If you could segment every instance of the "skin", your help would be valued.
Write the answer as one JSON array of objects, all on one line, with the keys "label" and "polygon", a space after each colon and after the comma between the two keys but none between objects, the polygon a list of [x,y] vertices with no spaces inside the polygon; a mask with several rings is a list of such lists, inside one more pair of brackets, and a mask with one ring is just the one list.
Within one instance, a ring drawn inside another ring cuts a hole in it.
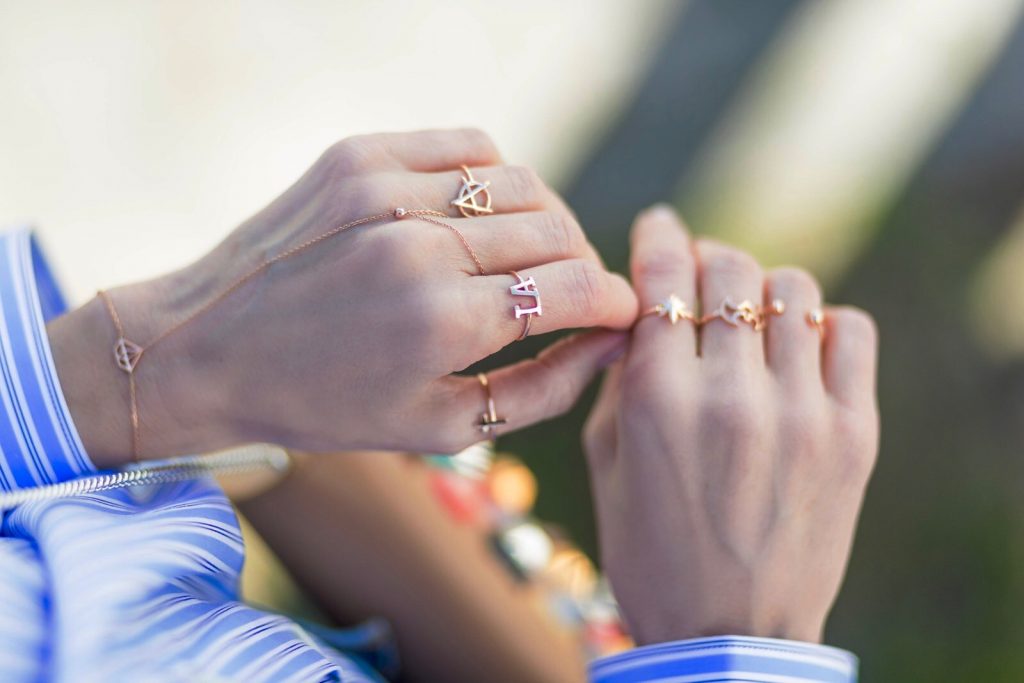
[{"label": "skin", "polygon": [[[168,328],[197,311],[239,277],[267,259],[350,221],[395,209],[447,209],[489,273],[480,276],[465,248],[450,230],[414,218],[390,219],[344,232],[294,257],[277,263],[210,310],[145,352],[135,372],[141,423],[139,457],[150,458],[205,451],[248,442],[271,442],[312,453],[365,448],[454,452],[481,438],[476,426],[485,398],[476,378],[453,375],[517,339],[524,322],[514,318],[510,269],[535,279],[543,298],[544,314],[534,319],[531,334],[581,327],[629,328],[637,314],[637,300],[627,281],[605,269],[568,208],[529,169],[504,165],[491,139],[475,129],[375,135],[347,139],[331,148],[285,193],[234,231],[216,249],[183,270],[146,282],[110,290],[129,339],[144,346]],[[63,391],[89,454],[101,468],[125,464],[131,451],[127,377],[112,362],[116,331],[102,303],[97,299],[51,323],[48,330]],[[596,372],[623,350],[625,335],[598,331],[560,343],[539,358],[491,373],[492,392],[510,421],[506,429],[517,429],[566,411]],[[460,186],[459,164],[468,164],[479,181],[491,181],[495,215],[463,219],[449,203]]]},{"label": "skin", "polygon": [[708,240],[692,241],[679,219],[665,207],[641,214],[632,231],[632,277],[645,308],[674,293],[692,305],[699,298],[704,311],[713,311],[724,298],[769,302],[779,297],[787,303],[786,314],[772,318],[763,334],[714,320],[700,330],[686,321],[674,326],[652,315],[639,320],[626,356],[610,368],[585,432],[604,565],[633,634],[640,644],[726,634],[762,636],[817,642],[842,581],[865,488],[877,454],[878,426],[875,389],[877,335],[873,321],[865,312],[848,308],[827,308],[824,341],[805,318],[806,312],[821,305],[820,288],[809,274],[792,268],[765,272],[749,254]]}]

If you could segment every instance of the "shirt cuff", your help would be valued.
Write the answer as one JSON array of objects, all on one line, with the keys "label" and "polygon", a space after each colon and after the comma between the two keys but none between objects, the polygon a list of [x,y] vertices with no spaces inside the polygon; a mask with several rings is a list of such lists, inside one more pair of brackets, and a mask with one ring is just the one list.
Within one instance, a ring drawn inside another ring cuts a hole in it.
[{"label": "shirt cuff", "polygon": [[95,472],[96,468],[86,454],[64,398],[54,364],[45,326],[45,322],[63,313],[66,307],[58,286],[31,231],[27,227],[0,232],[0,490],[7,491],[61,482]]},{"label": "shirt cuff", "polygon": [[589,668],[589,680],[595,683],[633,683],[670,680],[674,683],[856,683],[858,662],[852,653],[832,647],[784,640],[738,636],[723,636],[663,643],[638,648],[593,661]]}]

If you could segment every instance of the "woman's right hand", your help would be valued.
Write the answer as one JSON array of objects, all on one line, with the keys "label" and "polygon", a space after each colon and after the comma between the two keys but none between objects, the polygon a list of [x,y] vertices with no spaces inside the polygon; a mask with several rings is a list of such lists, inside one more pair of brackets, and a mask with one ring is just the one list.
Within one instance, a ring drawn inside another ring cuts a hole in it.
[{"label": "woman's right hand", "polygon": [[[385,219],[342,232],[293,257],[279,261],[146,352],[136,368],[142,457],[159,457],[265,440],[308,451],[378,448],[455,451],[482,437],[477,425],[486,398],[476,378],[453,375],[515,340],[524,326],[512,308],[532,301],[511,295],[512,269],[536,280],[544,312],[533,320],[531,334],[581,327],[628,328],[637,317],[637,300],[626,280],[605,270],[569,209],[529,169],[504,165],[490,138],[476,130],[374,135],[347,139],[329,149],[298,182],[194,265],[151,281],[110,291],[128,338],[142,345],[201,309],[236,280],[266,260],[350,221],[403,208],[445,211],[478,256],[487,274],[482,275],[454,232],[411,216]],[[100,301],[96,300],[50,325],[49,332],[63,388],[87,449],[99,465],[117,465],[131,451],[127,383],[110,354],[118,335]],[[519,428],[566,411],[590,378],[624,346],[624,334],[598,331],[557,343],[539,358],[491,373],[491,389],[507,429]],[[460,189],[461,164],[469,166],[477,180],[490,182],[494,215],[461,218],[449,204]]]},{"label": "woman's right hand", "polygon": [[847,306],[824,308],[822,327],[816,329],[809,314],[821,310],[821,289],[808,273],[790,268],[765,272],[751,255],[711,240],[692,240],[674,212],[663,207],[638,216],[632,232],[632,273],[641,302],[652,306],[674,294],[691,308],[712,312],[726,300],[755,302],[766,307],[781,299],[785,313],[771,316],[763,330],[712,318],[703,325],[647,315],[636,325],[627,355],[610,369],[587,426],[586,438],[603,561],[635,640],[641,644],[729,634],[770,637],[817,642],[842,581],[865,488],[877,454],[879,422],[875,396],[877,334],[871,317]]}]

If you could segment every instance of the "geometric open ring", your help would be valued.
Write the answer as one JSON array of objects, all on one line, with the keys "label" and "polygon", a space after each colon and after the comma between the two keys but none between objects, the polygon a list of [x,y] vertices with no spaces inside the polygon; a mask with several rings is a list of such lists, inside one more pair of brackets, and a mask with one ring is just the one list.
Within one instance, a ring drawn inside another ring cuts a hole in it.
[{"label": "geometric open ring", "polygon": [[665,299],[644,311],[643,316],[654,315],[665,319],[674,326],[681,320],[685,320],[696,323],[696,317],[683,300],[673,293]]},{"label": "geometric open ring", "polygon": [[506,419],[498,416],[487,376],[483,373],[478,373],[477,378],[485,392],[486,398],[486,411],[482,414],[477,426],[483,433],[489,436],[494,432],[496,432],[498,427],[507,423]]},{"label": "geometric open ring", "polygon": [[462,184],[456,197],[449,203],[457,208],[464,217],[475,217],[494,213],[491,207],[491,196],[489,192],[490,180],[482,183],[474,179],[470,170],[467,166],[463,165],[462,169],[464,174],[461,180]]},{"label": "geometric open ring", "polygon": [[523,330],[517,340],[525,339],[530,331],[533,315],[542,316],[542,307],[540,295],[533,277],[523,278],[517,271],[508,271],[519,281],[510,287],[510,293],[514,296],[529,297],[533,298],[533,307],[523,307],[518,304],[514,306],[515,319],[525,318]]},{"label": "geometric open ring", "polygon": [[738,304],[733,303],[732,299],[728,297],[722,301],[717,309],[703,316],[697,323],[702,326],[716,320],[720,320],[731,326],[736,327],[741,323],[749,325],[754,331],[759,332],[765,329],[770,315],[782,315],[785,311],[785,303],[780,299],[775,299],[768,308],[753,303],[749,300],[745,300]]}]

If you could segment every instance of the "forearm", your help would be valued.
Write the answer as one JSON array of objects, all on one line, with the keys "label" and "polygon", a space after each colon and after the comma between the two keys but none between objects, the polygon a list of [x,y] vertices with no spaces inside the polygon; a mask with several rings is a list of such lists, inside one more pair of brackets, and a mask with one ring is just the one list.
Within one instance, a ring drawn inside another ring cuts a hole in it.
[{"label": "forearm", "polygon": [[574,642],[545,619],[533,603],[533,594],[509,578],[492,556],[480,534],[452,522],[433,498],[422,465],[391,454],[361,453],[307,458],[279,485],[239,506],[295,576],[331,614],[343,622],[378,615],[388,618],[396,630],[405,672],[412,680],[574,681],[583,680],[583,662]]}]

